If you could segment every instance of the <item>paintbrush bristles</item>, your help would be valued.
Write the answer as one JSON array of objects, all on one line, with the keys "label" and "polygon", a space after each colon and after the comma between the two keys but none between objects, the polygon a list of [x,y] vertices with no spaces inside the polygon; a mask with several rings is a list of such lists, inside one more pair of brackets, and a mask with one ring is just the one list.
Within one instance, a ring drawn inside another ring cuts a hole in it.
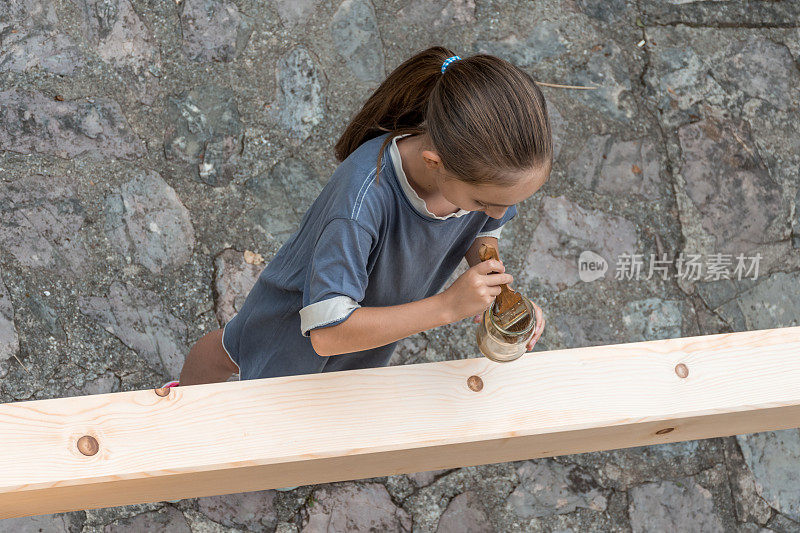
[{"label": "paintbrush bristles", "polygon": [[[501,286],[501,292],[496,298],[495,304],[492,308],[492,312],[495,316],[497,325],[505,329],[518,322],[529,313],[521,295],[509,288],[506,283]],[[482,244],[479,250],[479,256],[482,261],[492,259],[499,260],[499,256],[496,248],[485,244]]]}]

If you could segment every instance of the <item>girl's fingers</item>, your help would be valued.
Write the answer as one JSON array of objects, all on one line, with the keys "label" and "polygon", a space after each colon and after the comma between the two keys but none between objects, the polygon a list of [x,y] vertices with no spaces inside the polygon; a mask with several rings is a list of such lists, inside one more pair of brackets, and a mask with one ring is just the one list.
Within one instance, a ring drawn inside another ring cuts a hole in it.
[{"label": "girl's fingers", "polygon": [[498,260],[491,259],[489,260],[483,261],[472,267],[475,268],[477,273],[484,275],[494,272],[504,272],[504,265]]},{"label": "girl's fingers", "polygon": [[498,286],[504,284],[510,284],[513,280],[513,276],[504,273],[502,274],[489,274],[487,277],[487,285],[492,286]]},{"label": "girl's fingers", "polygon": [[535,331],[534,335],[529,342],[527,347],[527,351],[531,351],[533,347],[538,340],[542,334],[545,326],[545,320],[541,308],[535,304],[532,304],[534,308],[536,321],[535,324]]}]

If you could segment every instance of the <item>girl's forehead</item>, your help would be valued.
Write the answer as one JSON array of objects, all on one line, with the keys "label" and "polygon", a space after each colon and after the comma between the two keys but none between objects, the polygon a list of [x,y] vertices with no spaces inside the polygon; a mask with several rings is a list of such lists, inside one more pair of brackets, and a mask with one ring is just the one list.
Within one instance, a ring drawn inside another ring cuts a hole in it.
[{"label": "girl's forehead", "polygon": [[532,195],[541,188],[546,180],[549,173],[546,168],[538,171],[534,170],[519,174],[519,178],[515,184],[510,186],[506,186],[490,184],[471,184],[458,180],[456,185],[462,191],[473,196],[481,201],[498,204],[507,205],[512,205],[520,202]]}]

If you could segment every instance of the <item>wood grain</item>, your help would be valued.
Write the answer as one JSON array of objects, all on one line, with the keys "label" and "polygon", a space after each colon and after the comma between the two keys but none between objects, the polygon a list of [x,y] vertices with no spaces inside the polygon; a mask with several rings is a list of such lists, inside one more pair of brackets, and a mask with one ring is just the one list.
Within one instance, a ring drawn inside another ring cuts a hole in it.
[{"label": "wood grain", "polygon": [[496,363],[484,358],[171,388],[163,398],[154,389],[79,397],[0,404],[0,518],[6,518],[353,479],[800,427],[800,327],[530,353],[511,363]]}]

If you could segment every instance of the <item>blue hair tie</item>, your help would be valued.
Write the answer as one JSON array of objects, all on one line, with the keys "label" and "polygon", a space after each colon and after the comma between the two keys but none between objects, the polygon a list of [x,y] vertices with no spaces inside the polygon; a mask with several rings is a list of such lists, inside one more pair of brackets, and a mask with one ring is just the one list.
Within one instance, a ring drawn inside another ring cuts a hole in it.
[{"label": "blue hair tie", "polygon": [[448,66],[453,62],[461,59],[460,57],[456,55],[457,56],[452,56],[446,59],[443,63],[443,64],[441,68],[441,72],[443,75],[445,71]]}]

